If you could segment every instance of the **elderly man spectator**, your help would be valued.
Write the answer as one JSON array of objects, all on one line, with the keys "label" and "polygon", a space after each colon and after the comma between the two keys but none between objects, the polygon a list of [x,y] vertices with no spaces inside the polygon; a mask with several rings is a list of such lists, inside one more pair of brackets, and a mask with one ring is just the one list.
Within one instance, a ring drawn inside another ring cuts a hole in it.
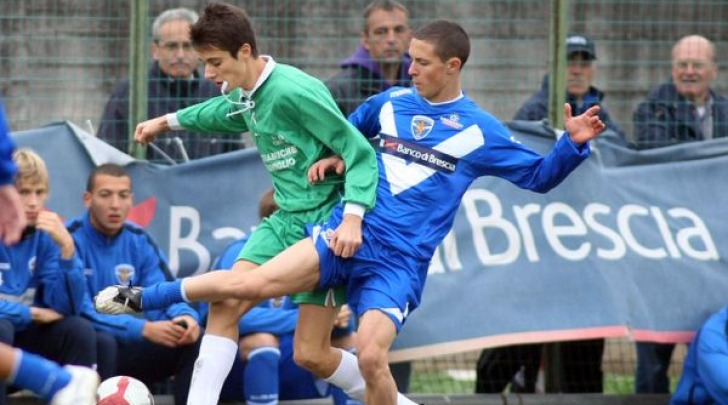
[{"label": "elderly man spectator", "polygon": [[649,94],[646,100],[639,105],[634,114],[635,137],[640,148],[650,148],[692,141],[698,141],[728,136],[728,99],[711,89],[712,82],[716,79],[717,69],[715,58],[715,48],[711,41],[701,35],[688,35],[677,41],[672,50],[672,67],[671,80],[660,85]]}]

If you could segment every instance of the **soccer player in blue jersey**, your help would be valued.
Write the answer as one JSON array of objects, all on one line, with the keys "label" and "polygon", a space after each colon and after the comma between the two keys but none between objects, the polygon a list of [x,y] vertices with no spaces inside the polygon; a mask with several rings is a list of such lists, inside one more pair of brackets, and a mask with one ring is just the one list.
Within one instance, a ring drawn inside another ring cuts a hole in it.
[{"label": "soccer player in blue jersey", "polygon": [[[243,273],[215,272],[142,290],[117,287],[108,289],[97,297],[97,309],[128,306],[147,309],[182,300],[196,301],[217,300],[227,297],[257,300],[311,289],[343,284],[348,285],[349,303],[359,320],[357,344],[358,360],[343,353],[337,367],[330,370],[326,381],[346,386],[347,392],[366,397],[366,403],[381,405],[398,403],[396,388],[387,361],[388,351],[407,317],[419,304],[430,260],[437,246],[451,228],[461,198],[476,177],[491,175],[503,178],[522,188],[544,193],[556,186],[589,155],[588,142],[604,131],[606,125],[598,118],[598,105],[573,118],[570,106],[565,104],[565,126],[567,131],[546,156],[540,156],[515,140],[500,122],[462,93],[460,75],[470,53],[469,37],[458,24],[441,20],[423,26],[415,32],[409,51],[413,61],[409,69],[415,88],[393,88],[369,99],[350,116],[350,121],[366,136],[379,139],[377,155],[380,174],[376,207],[364,217],[363,243],[353,257],[342,259],[328,248],[328,237],[342,219],[342,207],[337,207],[326,224],[310,227],[310,238],[301,241],[254,271]],[[318,182],[330,169],[343,170],[341,162],[333,156],[312,167],[308,178]],[[318,361],[313,355],[326,352],[316,348],[296,346],[296,357],[304,365]],[[356,377],[363,373],[365,386]]]}]

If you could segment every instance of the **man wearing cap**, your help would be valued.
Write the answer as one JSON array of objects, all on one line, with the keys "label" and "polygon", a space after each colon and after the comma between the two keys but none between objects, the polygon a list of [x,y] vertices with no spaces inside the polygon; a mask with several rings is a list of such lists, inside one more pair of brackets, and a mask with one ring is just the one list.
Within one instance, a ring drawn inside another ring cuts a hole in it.
[{"label": "man wearing cap", "polygon": [[[503,347],[482,352],[476,366],[476,393],[500,393],[510,384],[511,392],[534,393],[544,344],[529,344]],[[622,143],[626,141],[625,135],[611,119],[607,110],[602,103],[605,94],[592,85],[595,72],[593,61],[597,59],[594,43],[590,38],[582,35],[568,35],[567,40],[567,100],[575,114],[580,114],[595,105],[600,105],[599,117],[607,125],[607,129],[615,132]],[[562,366],[561,391],[567,393],[587,393],[602,392],[602,358],[604,347],[604,339],[594,339],[565,342],[561,342],[561,361]],[[541,89],[530,97],[519,109],[513,119],[534,121],[546,119],[548,114],[549,80],[548,74],[544,79]]]},{"label": "man wearing cap", "polygon": [[[610,129],[618,134],[622,140],[626,139],[625,135],[611,119],[606,108],[602,103],[604,93],[592,85],[596,70],[592,61],[597,59],[594,42],[588,37],[580,35],[568,35],[567,40],[567,101],[570,105],[574,114],[580,114],[596,104],[601,106],[599,117],[607,126],[608,131]],[[547,74],[544,79],[540,90],[531,96],[519,109],[513,119],[518,120],[542,120],[547,118],[549,94],[549,78]]]}]

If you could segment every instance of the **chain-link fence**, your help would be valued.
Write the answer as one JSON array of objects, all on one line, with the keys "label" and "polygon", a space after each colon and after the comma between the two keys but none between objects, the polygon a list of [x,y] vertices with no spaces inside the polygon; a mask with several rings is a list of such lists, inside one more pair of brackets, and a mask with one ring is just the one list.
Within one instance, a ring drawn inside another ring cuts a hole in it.
[{"label": "chain-link fence", "polygon": [[[145,51],[152,46],[151,37],[136,45],[130,42],[131,1],[109,0],[6,0],[0,3],[0,89],[13,131],[34,128],[55,120],[68,120],[96,132],[109,97],[119,83],[128,78],[130,49],[137,47]],[[607,94],[603,104],[608,107],[614,121],[632,140],[634,136],[633,112],[650,90],[670,77],[672,45],[681,37],[690,34],[700,34],[714,41],[718,66],[728,51],[728,5],[723,0],[575,0],[568,3],[568,31],[590,36],[596,44],[595,86]],[[469,95],[501,120],[510,120],[523,102],[540,88],[549,68],[550,2],[534,0],[402,0],[410,10],[412,26],[416,27],[423,22],[443,18],[457,20],[470,33],[473,53],[464,74],[464,86]],[[361,14],[368,0],[251,0],[233,2],[247,9],[259,36],[259,48],[279,61],[297,66],[324,80],[336,73],[339,61],[349,55],[358,44],[363,22]],[[416,392],[473,392],[476,352],[415,362],[411,388]],[[634,348],[631,342],[609,340],[604,359],[605,391],[615,393],[633,392]],[[148,0],[148,22],[167,8],[187,7],[200,12],[208,2],[201,0]],[[719,93],[728,91],[725,73],[720,68],[712,87]],[[244,141],[238,138],[229,142],[241,147]],[[672,370],[673,377],[679,373],[679,363]],[[681,351],[674,358],[679,361],[683,355]]]}]

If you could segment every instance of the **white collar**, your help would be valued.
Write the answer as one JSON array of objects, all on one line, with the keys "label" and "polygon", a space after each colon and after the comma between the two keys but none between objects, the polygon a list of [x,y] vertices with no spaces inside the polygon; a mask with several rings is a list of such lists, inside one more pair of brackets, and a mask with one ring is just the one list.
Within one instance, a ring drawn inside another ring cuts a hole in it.
[{"label": "white collar", "polygon": [[275,68],[276,64],[271,55],[261,55],[260,57],[266,61],[265,67],[263,71],[256,82],[255,85],[251,91],[247,91],[241,88],[242,92],[242,97],[251,98],[256,90],[265,82]]}]

